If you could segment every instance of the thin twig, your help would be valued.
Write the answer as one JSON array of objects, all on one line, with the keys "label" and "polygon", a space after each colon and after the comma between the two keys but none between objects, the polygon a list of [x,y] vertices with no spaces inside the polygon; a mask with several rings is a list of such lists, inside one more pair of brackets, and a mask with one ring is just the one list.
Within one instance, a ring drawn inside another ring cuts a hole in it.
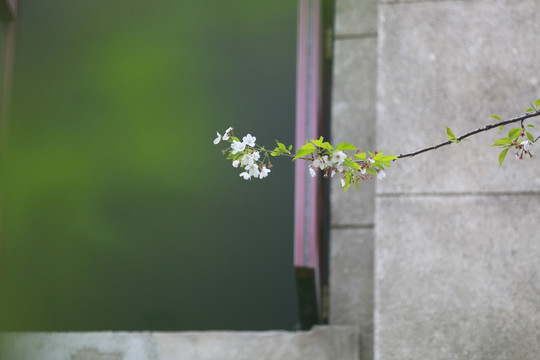
[{"label": "thin twig", "polygon": [[496,123],[487,125],[483,127],[469,132],[465,134],[450,140],[428,147],[412,152],[401,154],[396,158],[401,159],[407,157],[412,157],[422,153],[436,149],[462,140],[470,136],[477,134],[481,132],[487,131],[497,127],[525,120],[525,119],[533,117],[540,116],[540,110],[531,113],[527,113],[523,115]]}]

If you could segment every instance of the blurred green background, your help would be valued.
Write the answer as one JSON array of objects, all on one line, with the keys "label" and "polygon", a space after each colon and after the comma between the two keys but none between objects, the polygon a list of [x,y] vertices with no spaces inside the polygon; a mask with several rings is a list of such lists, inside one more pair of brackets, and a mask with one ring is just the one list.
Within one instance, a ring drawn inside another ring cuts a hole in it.
[{"label": "blurred green background", "polygon": [[222,329],[241,330],[292,329],[299,320],[293,272],[293,167],[288,160],[277,160],[268,179],[245,181],[220,152],[225,146],[211,144],[217,133],[233,125],[236,135],[254,134],[260,144],[271,146],[276,138],[290,145],[294,139],[296,0],[248,1],[49,0],[25,0],[21,2],[17,55],[8,151],[2,157],[3,226],[0,271],[0,330],[21,331],[130,330],[191,330]]}]

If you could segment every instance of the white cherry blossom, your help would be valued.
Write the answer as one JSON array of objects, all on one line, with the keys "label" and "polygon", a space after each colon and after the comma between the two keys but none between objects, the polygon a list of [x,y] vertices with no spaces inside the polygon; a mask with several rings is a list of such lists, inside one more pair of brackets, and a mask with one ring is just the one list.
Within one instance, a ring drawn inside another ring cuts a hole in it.
[{"label": "white cherry blossom", "polygon": [[313,167],[317,167],[322,170],[326,168],[328,165],[328,156],[326,155],[324,156],[323,156],[314,160],[313,161],[312,163]]},{"label": "white cherry blossom", "polygon": [[213,142],[214,144],[218,144],[221,140],[222,138],[220,134],[218,133],[220,132],[216,132],[217,134],[216,140],[215,138]]},{"label": "white cherry blossom", "polygon": [[344,152],[340,150],[335,152],[332,157],[332,162],[336,163],[334,164],[340,165],[343,163],[347,156]]},{"label": "white cherry blossom", "polygon": [[256,137],[252,136],[251,134],[247,134],[247,135],[243,137],[243,143],[248,146],[253,147],[255,146]]},{"label": "white cherry blossom", "polygon": [[260,173],[259,168],[256,164],[250,164],[245,167],[245,169],[248,173],[251,176],[258,177]]},{"label": "white cherry blossom", "polygon": [[246,166],[253,165],[255,161],[253,156],[250,155],[252,154],[247,154],[243,156],[241,160],[241,164],[242,166]]},{"label": "white cherry blossom", "polygon": [[232,142],[231,147],[233,149],[232,154],[236,154],[237,153],[245,150],[245,146],[246,144],[242,142],[236,141],[238,140],[233,140],[233,144]]},{"label": "white cherry blossom", "polygon": [[532,150],[532,146],[533,148],[534,143],[529,140],[524,140],[526,141],[521,142],[521,146],[522,145],[524,150],[531,155],[533,155]]},{"label": "white cherry blossom", "polygon": [[267,167],[263,165],[263,166],[260,172],[259,177],[261,179],[262,179],[268,176],[268,175],[271,171],[270,169],[266,168]]},{"label": "white cherry blossom", "polygon": [[248,180],[252,177],[251,176],[248,172],[241,172],[243,173],[240,174],[238,175],[246,180]]},{"label": "white cherry blossom", "polygon": [[234,128],[230,127],[225,131],[225,132],[222,138],[222,139],[226,141],[227,140],[230,138],[230,131]]}]

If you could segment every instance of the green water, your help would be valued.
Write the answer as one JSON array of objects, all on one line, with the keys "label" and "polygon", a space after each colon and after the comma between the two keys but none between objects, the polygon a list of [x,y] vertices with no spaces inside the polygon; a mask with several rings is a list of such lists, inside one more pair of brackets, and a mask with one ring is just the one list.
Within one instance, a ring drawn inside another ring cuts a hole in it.
[{"label": "green water", "polygon": [[244,1],[24,0],[21,9],[8,151],[3,155],[2,168],[3,216],[4,228],[0,269],[0,330],[48,331],[117,330],[292,329],[298,320],[292,262],[293,168],[289,160],[277,161],[268,179],[247,181],[219,154],[222,147],[211,144],[216,132],[233,125],[237,135],[254,134],[258,143],[272,145],[274,138],[292,144],[294,136],[296,1]]}]

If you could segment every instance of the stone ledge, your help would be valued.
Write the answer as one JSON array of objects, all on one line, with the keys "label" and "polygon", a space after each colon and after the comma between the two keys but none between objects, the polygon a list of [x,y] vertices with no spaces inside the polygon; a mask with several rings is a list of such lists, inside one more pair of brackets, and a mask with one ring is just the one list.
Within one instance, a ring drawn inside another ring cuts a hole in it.
[{"label": "stone ledge", "polygon": [[278,360],[295,359],[307,359],[358,360],[360,355],[359,330],[353,326],[318,326],[306,332],[269,331],[255,332],[210,331],[206,332],[101,332],[59,333],[0,333],[0,359],[21,360],[127,360],[170,360],[174,359],[211,360],[274,359]]}]

